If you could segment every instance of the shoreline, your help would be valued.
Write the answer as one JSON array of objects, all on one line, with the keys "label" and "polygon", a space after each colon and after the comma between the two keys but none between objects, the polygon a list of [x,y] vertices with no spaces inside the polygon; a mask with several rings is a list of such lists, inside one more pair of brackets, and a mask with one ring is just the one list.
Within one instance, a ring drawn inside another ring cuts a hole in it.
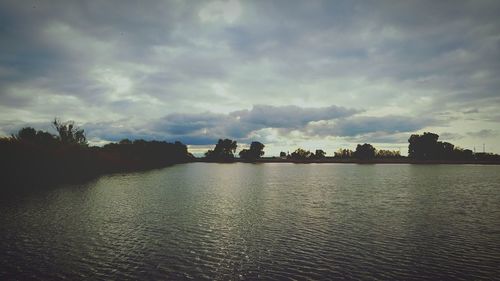
[{"label": "shoreline", "polygon": [[[306,164],[356,164],[363,165],[386,164],[400,164],[423,165],[485,165],[489,166],[494,165],[500,165],[500,161],[453,161],[449,160],[445,161],[437,160],[410,160],[405,158],[401,159],[374,159],[368,160],[346,159],[335,159],[331,156],[324,159],[301,160],[283,159],[276,157],[268,157],[251,161],[247,161],[237,158],[230,161],[211,161],[201,158],[195,158],[187,161],[154,166],[143,167],[139,169],[118,169],[89,174],[82,173],[75,177],[36,177],[41,175],[31,175],[27,177],[19,177],[19,173],[15,173],[14,177],[3,178],[0,182],[3,187],[0,191],[4,192],[15,189],[32,189],[33,186],[42,187],[54,185],[84,183],[99,178],[103,176],[112,174],[142,172],[174,166],[179,164],[200,163],[215,163],[222,164],[245,163],[250,164],[273,163]],[[37,179],[33,179],[33,176]]]},{"label": "shoreline", "polygon": [[412,160],[407,158],[391,159],[372,159],[368,160],[350,159],[336,159],[332,157],[327,157],[323,159],[299,160],[289,159],[285,159],[277,157],[265,157],[252,161],[248,161],[237,158],[230,161],[211,161],[201,158],[197,158],[192,162],[207,163],[283,163],[306,164],[321,164],[325,163],[348,164],[410,164],[421,165],[444,164],[465,165],[469,164],[484,165],[500,165],[500,161],[472,160],[474,161],[466,160]]}]

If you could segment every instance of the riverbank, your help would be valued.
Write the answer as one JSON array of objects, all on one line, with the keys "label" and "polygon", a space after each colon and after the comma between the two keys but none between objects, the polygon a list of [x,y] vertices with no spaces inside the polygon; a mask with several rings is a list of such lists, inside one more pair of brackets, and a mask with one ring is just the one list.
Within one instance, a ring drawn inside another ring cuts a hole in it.
[{"label": "riverbank", "polygon": [[[343,159],[332,157],[327,157],[320,159],[310,159],[304,160],[290,159],[275,157],[264,157],[252,161],[248,161],[238,158],[236,158],[230,161],[217,162],[220,163],[279,163],[314,164],[327,163],[350,164],[423,164],[421,165],[430,164],[467,164],[490,165],[500,165],[500,161],[470,160],[418,160],[406,158],[406,157],[390,159],[368,159],[364,160],[349,158],[351,159]],[[215,161],[210,161],[203,158],[196,158],[193,162],[212,163]]]},{"label": "riverbank", "polygon": [[0,140],[0,185],[1,189],[22,186],[34,187],[58,184],[85,182],[106,174],[135,172],[161,168],[171,165],[190,162],[193,158],[187,151],[187,147],[180,142],[172,143],[140,140],[132,142],[125,142],[108,144],[103,147],[90,147],[83,145],[61,143],[54,140],[48,143],[43,143],[39,141],[30,141],[11,138]]}]

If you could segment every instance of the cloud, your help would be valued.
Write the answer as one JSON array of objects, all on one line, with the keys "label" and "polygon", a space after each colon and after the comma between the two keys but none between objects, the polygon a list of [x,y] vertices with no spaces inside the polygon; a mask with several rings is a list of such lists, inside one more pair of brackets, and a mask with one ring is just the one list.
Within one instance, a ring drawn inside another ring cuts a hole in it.
[{"label": "cloud", "polygon": [[[374,3],[363,1],[246,1],[228,0],[206,1],[149,1],[145,5],[127,1],[0,1],[0,122],[0,131],[7,132],[10,127],[4,124],[12,119],[32,124],[57,117],[88,123],[114,127],[107,136],[104,128],[97,132],[105,138],[126,136],[182,137],[191,141],[207,142],[219,135],[227,135],[243,139],[271,127],[276,142],[284,142],[291,130],[328,137],[334,135],[353,137],[381,132],[389,134],[417,130],[433,123],[430,119],[444,112],[454,112],[447,132],[462,132],[467,128],[489,129],[499,120],[496,113],[500,103],[500,43],[499,39],[500,5],[499,1],[435,1],[427,0],[411,2],[378,1]],[[327,133],[315,132],[311,122],[322,128]],[[117,122],[133,131],[114,128]],[[402,118],[399,124],[386,115]],[[473,136],[464,133],[457,141]],[[361,112],[374,120],[363,119]]]},{"label": "cloud", "polygon": [[186,113],[170,114],[166,116],[155,122],[153,128],[157,131],[162,131],[168,134],[175,135],[183,135],[195,133],[209,129],[218,126],[223,123],[226,118],[225,114],[218,114],[207,112],[199,114],[188,114]]},{"label": "cloud", "polygon": [[443,141],[458,140],[464,137],[463,134],[447,132],[443,132],[439,134],[440,141],[441,140]]},{"label": "cloud", "polygon": [[[343,138],[346,142],[359,144],[364,143],[386,144],[390,144],[393,146],[386,146],[392,149],[395,148],[394,144],[397,144],[399,149],[400,147],[399,145],[408,143],[409,133],[390,133],[390,134],[383,132],[370,132],[362,135],[348,136]],[[376,148],[381,148],[378,144]]]},{"label": "cloud", "polygon": [[210,22],[219,20],[223,20],[228,23],[233,23],[237,19],[238,19],[241,14],[242,10],[240,3],[236,0],[231,0],[227,1],[215,1],[209,2],[202,7],[198,14],[201,20],[205,22]]},{"label": "cloud", "polygon": [[219,138],[228,137],[241,140],[245,140],[253,134],[258,135],[258,131],[265,129],[280,129],[284,132],[288,132],[296,129],[303,130],[305,126],[311,122],[323,120],[331,120],[348,116],[358,113],[361,110],[350,109],[333,105],[328,107],[321,107],[317,108],[292,106],[275,106],[255,105],[249,110],[241,110],[223,114],[209,112],[199,113],[179,113],[169,114],[157,120],[152,122],[150,129],[155,135],[162,135],[169,138],[178,138],[190,144],[194,144],[187,141],[203,144],[212,143]]},{"label": "cloud", "polygon": [[351,137],[363,135],[376,132],[390,135],[391,134],[406,132],[413,132],[436,123],[436,120],[428,118],[416,118],[404,116],[393,116],[392,115],[379,117],[371,116],[356,116],[349,118],[340,119],[332,123],[317,123],[308,127],[308,134],[315,136],[326,136],[330,135],[335,136],[344,136]]},{"label": "cloud", "polygon": [[499,133],[497,130],[489,129],[483,129],[483,130],[468,132],[467,135],[472,137],[479,138],[484,138],[495,137],[499,135]]},{"label": "cloud", "polygon": [[414,132],[431,125],[439,124],[442,122],[429,118],[418,119],[405,116],[358,116],[361,111],[335,106],[314,108],[293,106],[271,106],[255,105],[249,110],[241,110],[224,114],[208,112],[200,113],[179,113],[169,114],[161,118],[151,121],[148,126],[131,128],[113,124],[87,126],[89,133],[93,136],[115,141],[125,137],[132,138],[155,138],[171,140],[179,140],[188,144],[194,144],[201,145],[212,144],[219,138],[230,138],[245,142],[257,139],[263,141],[280,143],[280,138],[293,137],[340,137],[350,141],[360,141],[358,140],[381,142],[405,142],[409,132]]},{"label": "cloud", "polygon": [[463,111],[464,114],[471,114],[478,113],[480,112],[478,108],[473,108]]},{"label": "cloud", "polygon": [[233,112],[230,115],[244,123],[249,123],[262,126],[262,128],[268,127],[279,128],[299,128],[304,126],[313,121],[328,120],[349,116],[361,112],[361,110],[351,109],[346,108],[333,105],[328,107],[316,108],[303,108],[296,106],[278,106],[256,105],[250,110],[245,110]]}]

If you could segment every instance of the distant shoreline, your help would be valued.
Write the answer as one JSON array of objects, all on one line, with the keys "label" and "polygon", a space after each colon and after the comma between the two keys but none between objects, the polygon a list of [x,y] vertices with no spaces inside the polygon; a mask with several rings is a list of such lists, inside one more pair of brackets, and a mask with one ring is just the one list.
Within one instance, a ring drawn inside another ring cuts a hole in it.
[{"label": "distant shoreline", "polygon": [[301,160],[287,159],[276,157],[264,157],[251,161],[247,161],[239,158],[229,161],[212,161],[201,158],[197,158],[192,162],[211,163],[284,163],[307,164],[335,163],[340,164],[417,164],[421,165],[432,164],[468,164],[491,165],[500,165],[500,161],[485,161],[445,160],[417,160],[405,158],[385,159],[370,159],[366,160],[352,159],[340,159],[332,157],[326,157],[322,159]]}]

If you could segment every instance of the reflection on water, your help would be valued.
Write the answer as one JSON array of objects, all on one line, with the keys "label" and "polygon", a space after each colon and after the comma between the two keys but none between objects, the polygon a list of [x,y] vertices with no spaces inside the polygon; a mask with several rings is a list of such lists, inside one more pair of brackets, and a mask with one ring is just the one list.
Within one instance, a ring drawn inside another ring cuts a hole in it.
[{"label": "reflection on water", "polygon": [[85,278],[116,279],[233,279],[334,278],[363,279],[417,279],[490,280],[500,277],[500,170],[499,166],[442,165],[256,164],[215,164],[193,163],[147,172],[106,176],[84,185],[56,187],[46,190],[2,194],[0,210],[0,279],[81,279]]}]

